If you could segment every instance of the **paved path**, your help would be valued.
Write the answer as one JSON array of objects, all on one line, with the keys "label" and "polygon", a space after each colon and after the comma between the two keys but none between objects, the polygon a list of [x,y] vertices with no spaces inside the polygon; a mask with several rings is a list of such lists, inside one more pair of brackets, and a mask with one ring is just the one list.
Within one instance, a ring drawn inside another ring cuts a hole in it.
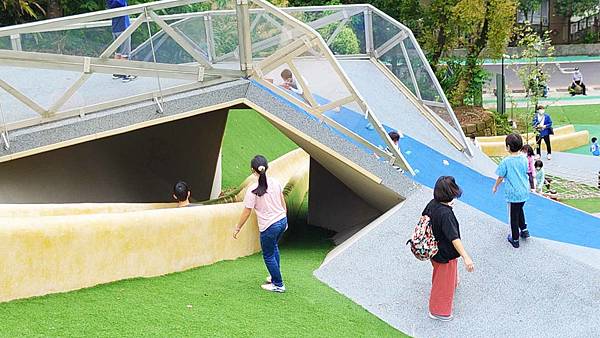
[{"label": "paved path", "polygon": [[[425,189],[409,198],[398,212],[315,272],[317,277],[403,332],[416,337],[550,337],[554,336],[587,337],[600,335],[600,327],[594,323],[600,322],[600,295],[597,289],[600,282],[600,271],[561,253],[562,246],[550,247],[545,240],[530,239],[517,250],[513,249],[505,239],[508,226],[462,203],[455,207],[465,246],[474,259],[476,271],[469,275],[460,264],[461,283],[455,298],[455,321],[448,323],[435,322],[427,317],[427,305],[431,282],[431,264],[414,259],[405,243],[423,207],[432,196],[431,189]],[[591,257],[600,258],[600,250],[583,248]]]},{"label": "paved path", "polygon": [[[559,61],[546,63],[543,66],[543,71],[550,76],[549,87],[565,89],[569,86],[572,80],[572,72],[575,67],[579,68],[584,77],[584,82],[590,87],[596,87],[600,86],[600,60],[593,60],[593,62],[589,62],[575,61],[571,62],[558,60]],[[509,65],[505,64],[504,72],[507,86],[511,88],[522,88],[521,82],[516,72],[521,65]],[[499,64],[485,64],[484,68],[492,73],[500,74],[502,71],[502,66]],[[495,88],[495,74],[491,80]]]},{"label": "paved path", "polygon": [[555,152],[553,155],[552,160],[547,160],[545,156],[542,159],[544,163],[544,168],[546,173],[566,179],[596,187],[598,183],[598,173],[600,170],[600,157],[591,156],[561,152]]}]

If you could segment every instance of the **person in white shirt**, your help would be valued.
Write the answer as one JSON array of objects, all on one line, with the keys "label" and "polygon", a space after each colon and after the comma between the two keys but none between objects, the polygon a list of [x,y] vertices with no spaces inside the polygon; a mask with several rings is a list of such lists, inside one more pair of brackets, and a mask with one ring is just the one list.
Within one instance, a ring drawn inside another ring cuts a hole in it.
[{"label": "person in white shirt", "polygon": [[[577,86],[581,87],[582,93],[583,95],[587,95],[586,92],[586,87],[583,81],[583,76],[579,69],[580,68],[575,68],[575,72],[573,74],[573,80],[570,88],[574,91]],[[571,92],[571,95],[573,96],[576,94],[573,92]]]},{"label": "person in white shirt", "polygon": [[282,87],[295,93],[301,95],[303,95],[303,91],[302,87],[298,84],[291,70],[286,68],[281,73],[281,77],[283,81]]}]

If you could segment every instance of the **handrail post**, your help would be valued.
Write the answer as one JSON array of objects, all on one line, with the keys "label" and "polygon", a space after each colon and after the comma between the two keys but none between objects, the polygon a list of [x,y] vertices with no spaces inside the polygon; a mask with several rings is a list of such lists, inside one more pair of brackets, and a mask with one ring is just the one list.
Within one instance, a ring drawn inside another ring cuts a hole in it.
[{"label": "handrail post", "polygon": [[373,24],[373,12],[371,8],[367,7],[364,12],[365,37],[366,54],[373,58],[375,48],[374,47]]},{"label": "handrail post", "polygon": [[12,34],[11,36],[10,34],[10,38],[12,49],[13,50],[18,51],[22,51],[21,36],[20,34]]},{"label": "handrail post", "polygon": [[238,32],[239,45],[240,67],[241,71],[248,75],[252,69],[252,51],[250,29],[249,0],[236,0],[236,8]]}]

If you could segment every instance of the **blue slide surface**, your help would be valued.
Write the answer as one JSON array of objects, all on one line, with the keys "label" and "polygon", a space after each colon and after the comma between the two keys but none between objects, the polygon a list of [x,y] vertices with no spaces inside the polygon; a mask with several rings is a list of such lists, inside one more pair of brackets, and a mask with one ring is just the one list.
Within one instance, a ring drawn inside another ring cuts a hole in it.
[{"label": "blue slide surface", "polygon": [[[502,184],[496,194],[492,194],[492,187],[495,180],[480,173],[444,155],[407,135],[404,130],[405,135],[400,141],[400,147],[404,156],[416,173],[415,177],[406,174],[417,182],[428,187],[433,188],[438,178],[445,175],[454,177],[463,190],[463,194],[460,200],[485,213],[503,222],[508,223],[508,211],[504,196]],[[529,200],[525,205],[526,220],[532,236],[593,248],[600,249],[600,218],[532,193]],[[343,107],[339,112],[330,111],[325,113],[328,117],[364,138],[373,144],[384,146],[384,142],[374,129],[369,127],[368,123],[363,115]],[[311,118],[315,117],[283,97],[254,81],[255,86],[267,91],[296,110],[305,114]],[[338,131],[339,135],[369,152],[370,151]],[[329,101],[319,97],[314,98],[320,103],[325,103]],[[383,126],[389,131],[393,129]],[[511,231],[507,228],[507,234]]]}]

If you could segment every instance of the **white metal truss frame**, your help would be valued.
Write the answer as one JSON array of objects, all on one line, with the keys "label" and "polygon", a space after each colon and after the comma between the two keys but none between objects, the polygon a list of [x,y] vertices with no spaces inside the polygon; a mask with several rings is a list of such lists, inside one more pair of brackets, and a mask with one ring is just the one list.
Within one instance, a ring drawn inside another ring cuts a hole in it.
[{"label": "white metal truss frame", "polygon": [[[263,0],[237,0],[235,11],[212,11],[171,15],[157,15],[156,10],[204,2],[208,0],[167,0],[156,2],[9,27],[0,28],[0,37],[10,36],[15,50],[0,50],[0,64],[22,67],[82,71],[81,76],[49,109],[45,109],[0,78],[0,86],[34,111],[40,113],[41,117],[13,123],[5,126],[5,130],[10,130],[150,99],[160,94],[155,92],[142,94],[69,110],[60,109],[93,73],[108,74],[117,73],[191,80],[195,83],[164,89],[167,95],[215,84],[244,76],[249,76],[277,93],[285,96],[333,127],[371,150],[379,156],[414,173],[399,149],[394,146],[382,125],[346,75],[329,47],[352,18],[360,15],[364,17],[365,29],[366,54],[338,56],[341,58],[367,58],[384,54],[399,45],[406,39],[410,39],[431,76],[446,108],[455,117],[440,87],[414,37],[409,30],[370,5],[322,6],[280,9]],[[109,26],[111,18],[131,14],[134,23],[97,58],[21,51],[20,34]],[[141,61],[109,59],[110,54],[144,22],[153,22],[162,29],[153,38],[160,34],[171,38],[197,62],[187,64],[169,64]],[[296,66],[295,61],[304,57],[307,52],[327,62],[339,78],[340,84],[349,95],[332,101],[319,104]],[[214,68],[224,58],[216,55],[214,31],[212,27],[212,18],[222,15],[235,15],[237,19],[239,46],[234,53],[240,64],[239,70]],[[385,144],[386,151],[381,149],[322,114],[327,111],[338,109],[349,104],[358,106]],[[279,48],[268,57],[253,61],[252,54],[280,45],[280,35],[252,44],[250,35],[252,27],[265,18],[273,24],[281,24],[284,35],[291,31],[295,35],[292,42]],[[265,73],[286,64],[298,80],[304,100],[293,97],[264,78]],[[203,51],[176,26],[193,17],[203,17],[208,49]],[[399,28],[400,32],[376,49],[373,45],[373,18],[375,14]],[[299,12],[325,12],[324,16],[306,24],[291,15]],[[327,41],[315,30],[332,24],[336,25]],[[419,98],[420,102],[425,105],[433,103]],[[251,13],[259,14],[251,23]],[[412,79],[416,89],[418,85],[412,73]],[[463,134],[466,148],[470,147]],[[259,8],[250,8],[251,3]]]}]

